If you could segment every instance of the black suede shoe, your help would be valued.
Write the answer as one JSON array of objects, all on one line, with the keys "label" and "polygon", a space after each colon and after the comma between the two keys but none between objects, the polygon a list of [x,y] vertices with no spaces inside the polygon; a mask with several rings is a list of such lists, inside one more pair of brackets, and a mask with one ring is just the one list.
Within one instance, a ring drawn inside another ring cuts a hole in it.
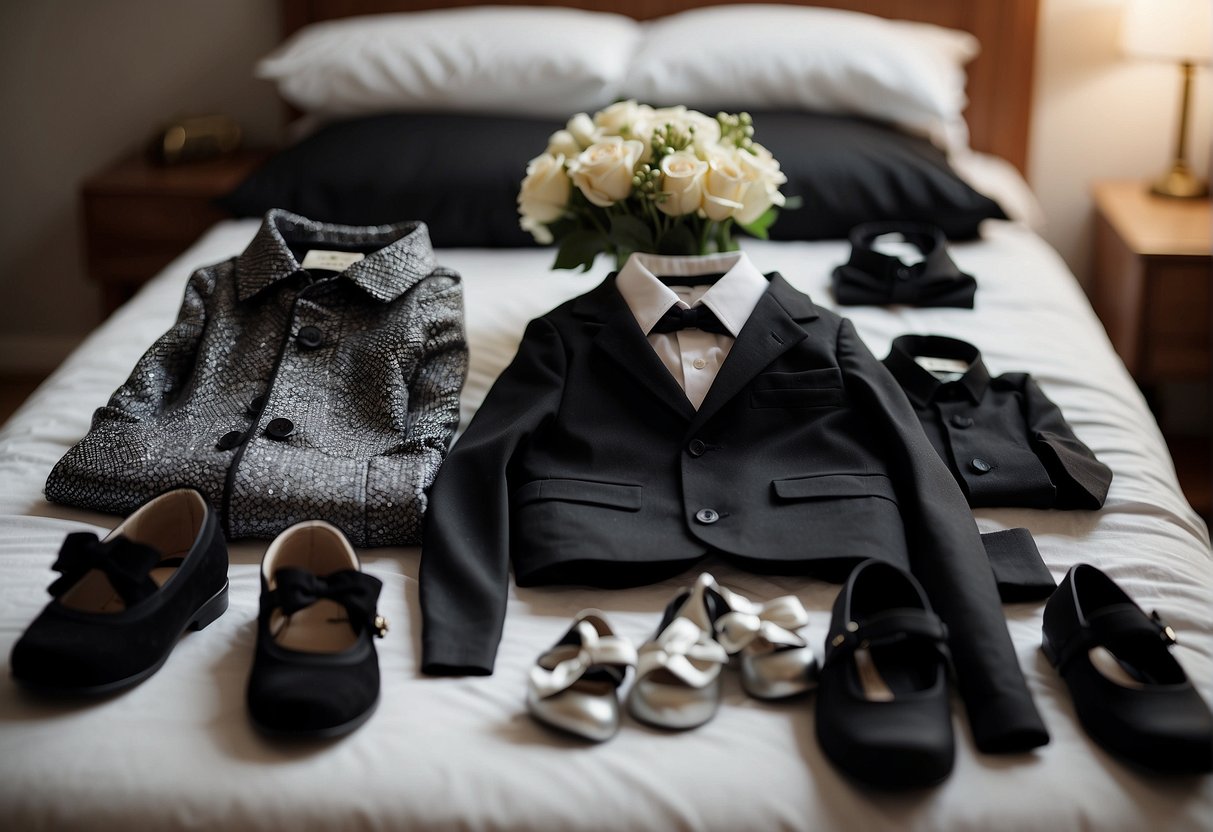
[{"label": "black suede shoe", "polygon": [[1113,755],[1147,768],[1167,773],[1200,773],[1213,771],[1213,716],[1168,648],[1176,643],[1175,633],[1155,613],[1148,617],[1110,577],[1092,565],[1074,565],[1046,605],[1043,618],[1043,652],[1068,685],[1080,722],[1090,737]]},{"label": "black suede shoe", "polygon": [[165,661],[185,629],[201,630],[227,610],[227,548],[214,514],[200,493],[190,488],[166,492],[141,506],[101,542],[92,533],[73,533],[66,538],[53,568],[62,575],[48,588],[53,598],[12,648],[11,670],[14,680],[28,689],[49,693],[102,695],[131,687],[152,675]]},{"label": "black suede shoe", "polygon": [[285,530],[269,546],[262,562],[260,611],[255,655],[247,691],[248,708],[254,725],[264,733],[277,736],[321,738],[339,736],[354,730],[370,717],[379,699],[380,678],[373,636],[384,637],[388,624],[375,610],[382,582],[361,572],[358,557],[341,531],[324,521],[304,521]]},{"label": "black suede shoe", "polygon": [[945,779],[953,768],[954,744],[947,683],[946,628],[931,609],[925,594],[914,578],[891,564],[869,559],[854,569],[836,600],[819,678],[816,707],[817,736],[824,752],[841,771],[864,784],[885,789],[904,789],[933,785]]}]

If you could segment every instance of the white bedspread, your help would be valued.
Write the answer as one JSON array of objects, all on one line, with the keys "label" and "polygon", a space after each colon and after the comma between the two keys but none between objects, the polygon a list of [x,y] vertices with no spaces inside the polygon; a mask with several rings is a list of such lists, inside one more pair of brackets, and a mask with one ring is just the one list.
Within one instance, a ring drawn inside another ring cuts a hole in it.
[{"label": "white bedspread", "polygon": [[[0,677],[0,829],[361,829],[668,830],[683,829],[1213,830],[1213,778],[1163,778],[1132,771],[1100,750],[1081,732],[1064,685],[1039,653],[1041,603],[1007,605],[1004,611],[1023,667],[1053,740],[1034,754],[994,757],[975,753],[957,700],[958,758],[953,777],[936,789],[909,795],[873,795],[843,780],[821,754],[813,728],[813,699],[771,705],[747,698],[731,673],[719,716],[699,730],[671,735],[627,721],[617,738],[596,748],[554,736],[531,722],[523,705],[527,668],[584,606],[602,607],[621,632],[640,643],[650,634],[666,601],[694,575],[644,588],[609,591],[562,587],[512,590],[495,676],[433,680],[419,675],[418,549],[364,550],[364,567],[385,582],[381,609],[394,626],[379,646],[383,681],[381,706],[369,723],[346,739],[306,746],[274,744],[254,733],[245,715],[244,686],[251,661],[262,541],[232,545],[231,609],[207,630],[185,636],[159,674],[125,694],[91,703],[41,702]],[[1054,251],[1019,225],[990,222],[984,242],[953,245],[955,261],[979,280],[976,310],[846,309],[875,355],[884,356],[893,337],[909,332],[951,335],[979,345],[992,372],[1027,371],[1034,375],[1083,439],[1115,473],[1106,507],[1098,512],[979,510],[981,529],[1028,526],[1056,579],[1081,560],[1103,568],[1148,610],[1155,608],[1180,632],[1176,654],[1207,699],[1213,698],[1213,565],[1206,528],[1183,500],[1157,428],[1078,287]],[[189,270],[239,252],[257,227],[248,221],[220,224],[94,333],[0,430],[0,653],[5,654],[47,599],[51,563],[67,531],[112,528],[117,518],[51,506],[41,496],[44,478],[151,342],[172,323]],[[438,259],[465,275],[471,371],[463,399],[464,425],[516,348],[526,321],[601,280],[607,264],[587,276],[549,271],[552,251],[447,250]],[[828,272],[848,254],[845,242],[752,244],[745,246],[761,269],[776,271],[829,307]],[[718,561],[704,564],[726,585],[757,599],[795,592],[812,612],[811,638],[820,647],[837,586],[806,579],[751,575]]]}]

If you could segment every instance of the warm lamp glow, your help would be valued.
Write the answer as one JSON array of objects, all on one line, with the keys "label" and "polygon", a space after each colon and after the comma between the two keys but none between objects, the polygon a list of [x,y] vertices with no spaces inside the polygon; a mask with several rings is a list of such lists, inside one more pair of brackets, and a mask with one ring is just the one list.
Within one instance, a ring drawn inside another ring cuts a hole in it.
[{"label": "warm lamp glow", "polygon": [[1193,175],[1186,162],[1186,138],[1195,64],[1213,61],[1213,0],[1130,0],[1125,12],[1121,34],[1121,43],[1126,53],[1137,57],[1175,62],[1181,69],[1182,89],[1176,150],[1171,169],[1151,187],[1152,192],[1161,196],[1181,198],[1199,198],[1208,194],[1208,184]]},{"label": "warm lamp glow", "polygon": [[1130,0],[1124,15],[1120,43],[1127,54],[1137,57],[1178,62],[1207,63],[1213,60],[1213,2],[1209,0]]}]

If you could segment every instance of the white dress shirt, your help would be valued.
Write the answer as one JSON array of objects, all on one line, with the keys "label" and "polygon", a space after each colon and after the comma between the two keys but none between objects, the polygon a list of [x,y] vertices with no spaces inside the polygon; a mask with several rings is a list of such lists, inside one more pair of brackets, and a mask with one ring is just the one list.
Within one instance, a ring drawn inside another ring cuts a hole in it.
[{"label": "white dress shirt", "polygon": [[[637,252],[632,255],[618,273],[616,286],[660,359],[681,387],[696,410],[700,407],[738,335],[770,284],[742,251],[691,257],[672,257]],[[700,304],[709,307],[730,334],[712,333],[697,329],[685,329],[668,333],[656,333],[651,330],[671,307],[689,308]],[[673,278],[722,273],[722,277],[711,284],[691,285],[667,285]]]}]

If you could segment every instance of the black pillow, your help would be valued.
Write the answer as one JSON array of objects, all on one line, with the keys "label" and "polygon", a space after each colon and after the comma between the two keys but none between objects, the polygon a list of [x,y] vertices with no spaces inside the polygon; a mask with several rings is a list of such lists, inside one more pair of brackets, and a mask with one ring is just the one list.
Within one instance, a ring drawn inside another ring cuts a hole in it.
[{"label": "black pillow", "polygon": [[798,209],[783,211],[768,232],[773,240],[845,239],[852,228],[861,223],[884,220],[908,220],[931,223],[941,228],[950,239],[969,239],[978,236],[978,224],[986,218],[1007,219],[1003,209],[992,199],[974,190],[952,170],[943,152],[927,141],[874,121],[801,112],[754,112],[755,140],[767,147],[778,161],[789,182],[780,189],[786,196],[799,196],[803,202]]},{"label": "black pillow", "polygon": [[[452,114],[392,114],[332,123],[274,156],[218,203],[236,216],[258,217],[271,208],[284,208],[316,220],[355,225],[383,224],[412,219],[425,220],[437,247],[509,247],[533,244],[531,236],[519,228],[516,197],[528,160],[544,152],[550,134],[564,125],[555,120]],[[770,149],[789,179],[782,192],[804,200],[799,209],[783,211],[769,233],[774,240],[842,239],[860,222],[894,219],[934,222],[952,239],[974,238],[981,219],[1006,217],[996,202],[974,191],[951,170],[943,153],[928,142],[875,122],[809,113],[753,113],[757,140]]]}]

